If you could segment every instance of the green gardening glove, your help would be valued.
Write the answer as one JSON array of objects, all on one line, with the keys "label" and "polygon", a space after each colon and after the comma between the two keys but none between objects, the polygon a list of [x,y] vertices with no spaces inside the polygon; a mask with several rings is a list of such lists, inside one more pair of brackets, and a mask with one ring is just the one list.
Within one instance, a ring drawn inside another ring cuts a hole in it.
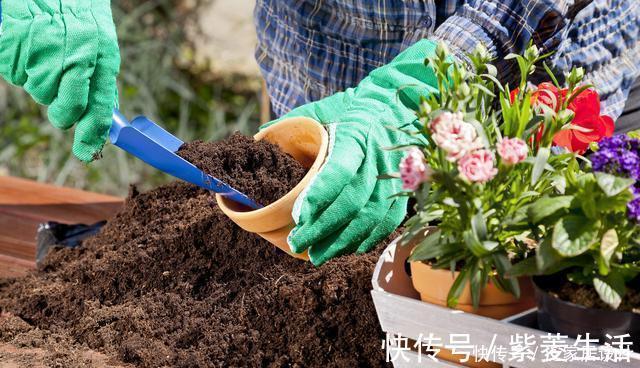
[{"label": "green gardening glove", "polygon": [[[292,251],[300,253],[308,248],[310,258],[314,265],[320,265],[332,258],[343,254],[356,252],[362,253],[370,250],[397,228],[406,215],[407,197],[389,198],[402,190],[400,180],[379,180],[378,175],[396,172],[404,152],[384,150],[389,147],[409,143],[411,139],[408,135],[386,128],[392,126],[415,130],[416,113],[405,105],[409,101],[418,104],[419,96],[437,93],[437,80],[432,70],[424,65],[425,58],[435,54],[436,44],[424,39],[403,52],[389,64],[375,70],[355,88],[300,107],[270,124],[295,116],[303,116],[312,118],[326,125],[330,136],[329,152],[326,162],[309,186],[296,201],[293,212],[296,227],[290,232],[288,240]],[[400,101],[398,91],[401,87],[405,98]]]},{"label": "green gardening glove", "polygon": [[11,84],[22,87],[40,104],[49,105],[48,115],[52,125],[67,130],[76,124],[73,152],[81,161],[89,162],[98,157],[106,141],[110,129],[112,112],[117,102],[116,78],[119,72],[120,59],[116,33],[110,6],[110,0],[3,0],[2,5],[2,24],[0,34],[0,74]]}]

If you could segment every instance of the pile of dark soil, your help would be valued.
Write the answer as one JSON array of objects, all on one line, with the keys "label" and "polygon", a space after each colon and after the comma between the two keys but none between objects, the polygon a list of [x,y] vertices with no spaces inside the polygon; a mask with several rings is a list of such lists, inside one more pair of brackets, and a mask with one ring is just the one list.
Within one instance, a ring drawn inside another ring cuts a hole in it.
[{"label": "pile of dark soil", "polygon": [[265,206],[272,203],[286,194],[302,180],[307,171],[300,163],[274,145],[265,141],[256,141],[251,137],[249,137],[236,133],[226,140],[215,144],[198,141],[184,144],[177,153],[179,155],[205,172],[219,179],[244,193],[255,201]]},{"label": "pile of dark soil", "polygon": [[[319,268],[288,256],[257,236],[240,230],[218,209],[211,193],[188,184],[176,183],[142,194],[132,189],[124,207],[95,237],[87,240],[81,249],[63,249],[52,251],[38,271],[23,278],[0,282],[0,310],[19,317],[30,325],[49,333],[65,335],[74,343],[106,354],[115,359],[142,367],[287,366],[375,367],[385,365],[380,342],[381,333],[370,294],[370,281],[374,265],[384,245],[370,254],[345,256],[332,260]],[[199,143],[201,152],[216,152],[215,148]]]},{"label": "pile of dark soil", "polygon": [[[593,286],[576,284],[569,281],[564,276],[561,282],[556,285],[550,292],[555,296],[565,301],[591,308],[609,310],[613,309],[609,305],[602,301],[598,294]],[[640,288],[628,288],[626,293],[622,300],[621,304],[617,310],[640,313]]]},{"label": "pile of dark soil", "polygon": [[126,366],[105,355],[75,344],[66,334],[59,334],[35,328],[19,318],[11,315],[0,315],[0,367],[7,368],[27,367],[32,368],[59,367],[63,368],[72,367],[101,367],[106,368]]}]

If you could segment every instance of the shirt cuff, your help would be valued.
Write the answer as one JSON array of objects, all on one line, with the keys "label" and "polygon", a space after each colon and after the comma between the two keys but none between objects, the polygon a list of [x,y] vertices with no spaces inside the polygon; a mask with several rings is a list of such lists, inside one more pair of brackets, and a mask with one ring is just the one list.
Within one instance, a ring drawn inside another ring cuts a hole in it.
[{"label": "shirt cuff", "polygon": [[432,38],[437,42],[442,40],[449,48],[451,53],[455,56],[458,61],[464,62],[469,69],[473,71],[473,65],[468,56],[476,49],[478,45],[482,45],[488,50],[492,57],[496,57],[496,50],[494,42],[482,27],[466,18],[457,15],[453,15],[437,28]]}]

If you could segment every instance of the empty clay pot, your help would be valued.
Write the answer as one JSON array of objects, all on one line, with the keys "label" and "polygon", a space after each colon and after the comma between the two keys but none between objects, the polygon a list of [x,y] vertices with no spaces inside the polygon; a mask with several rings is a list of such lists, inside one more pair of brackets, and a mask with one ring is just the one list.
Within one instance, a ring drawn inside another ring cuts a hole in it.
[{"label": "empty clay pot", "polygon": [[267,206],[257,210],[253,210],[216,194],[216,199],[219,207],[232,221],[245,230],[257,234],[294,257],[305,260],[309,259],[306,251],[300,255],[292,252],[287,242],[287,236],[295,225],[292,215],[293,206],[296,199],[317,173],[324,162],[328,148],[328,134],[323,126],[313,119],[301,117],[294,117],[277,123],[262,130],[253,137],[257,140],[265,140],[278,146],[284,152],[290,155],[304,166],[308,171],[304,178],[287,194],[278,200]]}]

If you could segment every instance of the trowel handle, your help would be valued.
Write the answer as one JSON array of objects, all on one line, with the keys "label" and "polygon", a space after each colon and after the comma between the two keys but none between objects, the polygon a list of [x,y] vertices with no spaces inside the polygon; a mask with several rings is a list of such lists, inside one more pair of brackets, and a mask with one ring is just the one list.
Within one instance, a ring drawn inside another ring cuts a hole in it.
[{"label": "trowel handle", "polygon": [[254,209],[258,209],[262,207],[240,192],[220,180],[205,173],[192,164],[176,154],[183,142],[147,118],[142,116],[137,118],[130,122],[118,111],[114,109],[112,126],[109,135],[111,143],[159,170],[168,174],[217,193],[229,199]]}]

